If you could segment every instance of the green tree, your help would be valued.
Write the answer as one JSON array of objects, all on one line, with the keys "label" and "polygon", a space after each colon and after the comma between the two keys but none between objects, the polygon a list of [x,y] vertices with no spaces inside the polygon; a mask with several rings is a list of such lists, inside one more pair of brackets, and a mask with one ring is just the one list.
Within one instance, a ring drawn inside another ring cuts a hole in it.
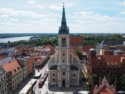
[{"label": "green tree", "polygon": [[120,78],[120,88],[123,90],[125,90],[125,73],[123,73]]},{"label": "green tree", "polygon": [[81,51],[77,49],[76,51],[75,51],[79,58],[80,59],[82,59],[82,55],[83,56]]},{"label": "green tree", "polygon": [[99,78],[97,74],[93,74],[92,77],[92,84],[94,85],[99,84]]}]

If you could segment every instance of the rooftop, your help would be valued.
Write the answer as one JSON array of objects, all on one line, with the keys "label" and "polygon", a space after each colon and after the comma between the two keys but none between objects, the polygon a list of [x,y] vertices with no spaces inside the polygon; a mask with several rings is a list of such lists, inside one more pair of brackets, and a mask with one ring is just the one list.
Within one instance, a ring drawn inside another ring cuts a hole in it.
[{"label": "rooftop", "polygon": [[16,72],[21,69],[21,66],[20,66],[18,61],[16,59],[12,59],[14,60],[7,62],[2,65],[4,70],[8,73],[9,72],[15,73]]},{"label": "rooftop", "polygon": [[75,37],[70,37],[70,43],[71,45],[75,45],[76,43],[76,45],[79,44],[83,44],[83,37],[81,36],[77,36]]}]

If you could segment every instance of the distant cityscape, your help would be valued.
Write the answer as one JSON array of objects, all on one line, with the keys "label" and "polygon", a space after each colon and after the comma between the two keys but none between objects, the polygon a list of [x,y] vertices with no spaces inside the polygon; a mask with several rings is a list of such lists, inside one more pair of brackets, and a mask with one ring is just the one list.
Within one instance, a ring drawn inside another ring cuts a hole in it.
[{"label": "distant cityscape", "polygon": [[62,14],[61,25],[59,28],[58,33],[6,33],[0,34],[0,94],[125,94],[125,33],[94,33],[70,33],[70,32],[66,18],[65,6],[63,3]]}]

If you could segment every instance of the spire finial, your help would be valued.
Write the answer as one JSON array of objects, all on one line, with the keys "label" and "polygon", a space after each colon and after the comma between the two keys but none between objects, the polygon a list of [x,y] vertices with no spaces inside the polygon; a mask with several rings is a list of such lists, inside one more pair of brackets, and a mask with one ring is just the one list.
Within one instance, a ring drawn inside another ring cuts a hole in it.
[{"label": "spire finial", "polygon": [[63,3],[63,9],[64,7],[64,1]]}]

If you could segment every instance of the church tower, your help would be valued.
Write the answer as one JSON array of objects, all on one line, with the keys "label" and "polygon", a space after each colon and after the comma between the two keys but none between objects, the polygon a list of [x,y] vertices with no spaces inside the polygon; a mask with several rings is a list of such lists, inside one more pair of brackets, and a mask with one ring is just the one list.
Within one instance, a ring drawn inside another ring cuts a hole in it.
[{"label": "church tower", "polygon": [[62,20],[61,23],[61,27],[59,27],[58,40],[59,55],[59,66],[60,64],[63,65],[69,65],[69,53],[70,43],[69,28],[67,26],[65,12],[65,8],[63,4]]},{"label": "church tower", "polygon": [[66,21],[65,8],[63,4],[62,20],[61,23],[61,27],[59,27],[58,40],[58,56],[59,54],[58,58],[59,56],[58,70],[58,74],[61,78],[60,77],[60,82],[58,83],[58,87],[63,87],[61,86],[69,87],[69,72],[70,68],[69,57],[70,43],[69,28],[68,29]]},{"label": "church tower", "polygon": [[63,4],[62,18],[61,25],[59,28],[58,37],[58,48],[57,46],[56,51],[53,56],[52,54],[50,61],[49,62],[49,73],[48,78],[50,87],[51,85],[54,86],[52,85],[59,87],[69,87],[79,85],[79,70],[80,72],[79,67],[80,63],[79,59],[76,55],[70,48],[70,40],[69,27],[68,29],[66,21],[65,8]]}]

